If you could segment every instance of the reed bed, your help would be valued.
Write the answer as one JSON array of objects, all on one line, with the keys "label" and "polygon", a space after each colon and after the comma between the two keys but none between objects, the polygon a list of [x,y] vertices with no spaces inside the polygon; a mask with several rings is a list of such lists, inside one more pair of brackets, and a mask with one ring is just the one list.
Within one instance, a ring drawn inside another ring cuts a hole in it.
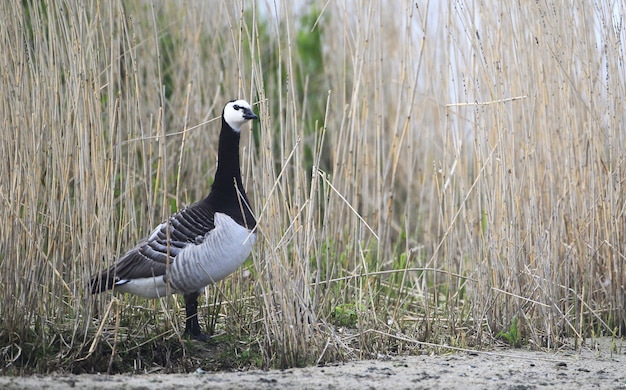
[{"label": "reed bed", "polygon": [[[291,1],[84,2],[62,1],[0,2],[1,65],[0,200],[0,348],[1,373],[187,370],[203,367],[285,367],[390,354],[490,348],[505,343],[533,348],[555,348],[601,335],[623,337],[626,323],[625,277],[626,82],[624,64],[624,2],[591,1],[574,6],[533,2]],[[242,153],[244,181],[259,220],[259,237],[250,260],[230,278],[208,289],[199,315],[216,341],[204,347],[185,341],[179,333],[184,314],[178,297],[152,301],[108,294],[90,296],[87,285],[89,275],[106,267],[172,212],[207,195],[215,169],[220,109],[234,96],[250,100],[262,119],[243,132]]]}]

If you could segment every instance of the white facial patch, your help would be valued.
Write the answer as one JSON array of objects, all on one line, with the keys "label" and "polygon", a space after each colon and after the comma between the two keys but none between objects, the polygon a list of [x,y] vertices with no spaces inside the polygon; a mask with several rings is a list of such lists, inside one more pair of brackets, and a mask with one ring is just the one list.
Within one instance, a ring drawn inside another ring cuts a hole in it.
[{"label": "white facial patch", "polygon": [[[236,100],[236,101],[227,103],[224,109],[224,119],[234,131],[240,132],[242,125],[249,120],[244,117],[245,111],[243,108],[251,109],[250,105],[247,101],[243,100]],[[237,106],[240,109],[236,109]]]}]

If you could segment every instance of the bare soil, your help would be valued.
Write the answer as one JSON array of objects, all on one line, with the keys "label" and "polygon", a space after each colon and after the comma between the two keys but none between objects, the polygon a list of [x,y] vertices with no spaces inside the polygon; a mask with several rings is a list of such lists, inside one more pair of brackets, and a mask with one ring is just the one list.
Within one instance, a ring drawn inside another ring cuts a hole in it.
[{"label": "bare soil", "polygon": [[464,352],[447,355],[386,357],[376,360],[355,361],[332,365],[281,370],[254,370],[235,372],[206,372],[201,369],[189,374],[96,375],[70,375],[62,374],[46,376],[0,377],[0,388],[5,389],[112,389],[176,389],[180,388],[213,389],[355,389],[359,388],[428,389],[544,389],[609,389],[626,388],[626,349],[621,341],[615,342],[608,338],[594,342],[594,348],[584,348],[578,351],[542,352],[517,349],[489,352]]}]

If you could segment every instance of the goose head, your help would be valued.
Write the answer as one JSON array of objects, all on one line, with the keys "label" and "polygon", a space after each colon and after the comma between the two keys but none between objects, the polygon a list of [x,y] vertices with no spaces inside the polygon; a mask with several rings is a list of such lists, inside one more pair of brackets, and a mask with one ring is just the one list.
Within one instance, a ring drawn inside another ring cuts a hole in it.
[{"label": "goose head", "polygon": [[226,123],[236,132],[240,132],[242,125],[248,121],[253,119],[257,119],[258,117],[252,110],[250,105],[247,101],[243,100],[233,100],[228,102],[224,108],[223,114],[223,118]]}]

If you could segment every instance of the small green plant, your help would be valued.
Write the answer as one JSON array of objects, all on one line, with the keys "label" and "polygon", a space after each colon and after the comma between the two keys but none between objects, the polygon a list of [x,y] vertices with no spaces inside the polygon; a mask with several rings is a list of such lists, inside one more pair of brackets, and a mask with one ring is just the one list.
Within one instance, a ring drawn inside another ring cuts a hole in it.
[{"label": "small green plant", "polygon": [[520,330],[518,324],[518,318],[516,314],[511,320],[511,324],[508,331],[504,332],[503,331],[499,332],[496,336],[504,339],[511,346],[516,348],[521,347],[522,342],[522,338]]},{"label": "small green plant", "polygon": [[348,327],[354,328],[357,325],[358,317],[355,305],[351,304],[341,304],[335,307],[331,315],[332,323],[337,326]]}]

